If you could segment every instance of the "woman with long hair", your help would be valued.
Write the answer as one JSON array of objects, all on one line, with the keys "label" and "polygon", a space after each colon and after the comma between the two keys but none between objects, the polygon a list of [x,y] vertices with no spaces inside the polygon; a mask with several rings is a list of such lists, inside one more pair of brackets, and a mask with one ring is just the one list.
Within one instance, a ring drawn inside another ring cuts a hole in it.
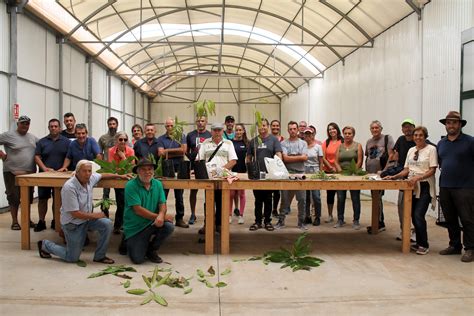
[{"label": "woman with long hair", "polygon": [[[336,152],[343,140],[339,126],[336,123],[332,122],[327,125],[327,134],[328,138],[324,141],[322,146],[323,152],[323,170],[328,173],[333,173],[337,171],[335,163],[336,157]],[[336,190],[327,190],[328,219],[324,222],[328,223],[332,223],[334,221],[333,216],[333,210],[336,192]]]},{"label": "woman with long hair", "polygon": [[[242,173],[247,173],[246,167],[245,160],[249,141],[248,140],[245,127],[243,124],[239,123],[235,125],[235,135],[232,141],[238,158],[236,165],[232,169],[233,172]],[[245,190],[231,190],[230,195],[229,223],[232,223],[232,205],[235,197],[237,197],[239,201],[239,204],[236,203],[234,211],[235,215],[238,216],[238,224],[244,224],[244,220],[243,215],[246,203],[246,199]]]}]

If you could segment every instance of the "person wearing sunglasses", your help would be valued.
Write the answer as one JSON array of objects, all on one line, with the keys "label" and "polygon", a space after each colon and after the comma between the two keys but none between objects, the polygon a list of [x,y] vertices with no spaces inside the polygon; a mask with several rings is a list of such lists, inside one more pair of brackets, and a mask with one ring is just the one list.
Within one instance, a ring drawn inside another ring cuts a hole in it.
[{"label": "person wearing sunglasses", "polygon": [[408,177],[409,182],[413,185],[415,185],[414,196],[412,200],[412,221],[415,228],[416,238],[416,244],[410,248],[420,255],[424,255],[429,252],[429,248],[426,222],[425,217],[429,205],[431,202],[433,209],[436,205],[436,185],[435,174],[438,163],[438,159],[436,147],[427,143],[428,133],[426,127],[418,126],[413,130],[413,139],[416,145],[409,149],[403,171],[393,176],[389,176],[382,178],[387,180],[398,179],[402,179]]},{"label": "person wearing sunglasses", "polygon": [[[110,162],[115,161],[117,164],[124,160],[128,159],[127,158],[135,155],[133,148],[129,147],[129,139],[127,133],[123,131],[115,133],[115,146],[111,147],[108,151],[108,161]],[[124,189],[120,188],[114,188],[117,206],[115,216],[113,234],[119,234],[123,224],[124,200]],[[135,163],[135,161],[132,162]]]}]

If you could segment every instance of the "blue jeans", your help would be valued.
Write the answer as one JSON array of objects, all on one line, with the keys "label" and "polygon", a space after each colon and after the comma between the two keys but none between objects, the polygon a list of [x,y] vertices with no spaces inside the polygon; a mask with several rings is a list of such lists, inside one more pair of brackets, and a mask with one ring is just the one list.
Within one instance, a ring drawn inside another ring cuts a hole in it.
[{"label": "blue jeans", "polygon": [[420,182],[420,195],[418,199],[413,195],[412,204],[412,222],[415,229],[417,245],[427,248],[429,247],[428,241],[427,228],[425,217],[429,205],[431,201],[431,198],[429,190],[429,186],[428,182]]},{"label": "blue jeans", "polygon": [[102,219],[89,220],[79,225],[70,223],[63,225],[61,225],[66,239],[66,247],[58,245],[51,241],[47,240],[43,240],[43,250],[55,255],[68,262],[78,262],[87,234],[87,230],[98,231],[99,235],[99,239],[97,243],[97,247],[94,256],[95,261],[105,258],[112,230],[112,221],[107,218],[100,218]]},{"label": "blue jeans", "polygon": [[311,201],[313,201],[315,208],[315,218],[320,218],[321,216],[321,202],[320,191],[318,190],[307,190],[306,193],[306,207],[305,205],[306,213],[306,217],[311,217]]},{"label": "blue jeans", "polygon": [[306,194],[306,190],[281,190],[281,204],[279,214],[279,219],[284,222],[286,215],[284,210],[289,209],[292,201],[296,194],[296,198],[298,207],[298,225],[304,224],[305,214]]},{"label": "blue jeans", "polygon": [[[360,194],[360,190],[350,190],[351,199],[353,208],[353,220],[357,220],[357,222],[360,218],[361,209]],[[347,190],[338,190],[337,193],[337,208],[338,220],[340,220],[344,221],[345,204],[346,198]]]},{"label": "blue jeans", "polygon": [[[175,204],[176,212],[175,219],[178,220],[183,219],[184,215],[184,207],[183,194],[184,190],[180,189],[174,189],[175,200]],[[167,199],[169,193],[169,189],[167,189],[163,191],[165,191],[165,195]]]},{"label": "blue jeans", "polygon": [[136,264],[140,264],[145,261],[145,257],[148,253],[158,251],[164,241],[174,230],[174,226],[172,223],[165,221],[163,227],[158,227],[152,224],[153,225],[148,226],[143,230],[130,238],[126,239],[127,249],[129,255],[132,262]]}]

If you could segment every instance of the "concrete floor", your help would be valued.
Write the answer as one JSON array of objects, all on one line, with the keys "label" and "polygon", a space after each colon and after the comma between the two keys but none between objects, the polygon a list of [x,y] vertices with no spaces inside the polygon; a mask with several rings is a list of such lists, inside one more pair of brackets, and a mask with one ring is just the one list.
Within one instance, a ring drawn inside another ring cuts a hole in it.
[{"label": "concrete floor", "polygon": [[[309,236],[312,242],[313,255],[326,260],[322,266],[311,271],[292,272],[275,264],[264,265],[261,261],[233,262],[233,259],[248,258],[282,246],[289,247],[301,232],[295,226],[295,210],[291,213],[285,230],[271,232],[263,231],[251,232],[247,229],[253,221],[253,195],[249,191],[244,225],[238,225],[235,218],[231,228],[231,255],[203,255],[203,244],[198,244],[197,231],[203,223],[202,208],[198,213],[198,222],[189,229],[178,228],[159,254],[181,275],[195,277],[190,281],[193,292],[184,296],[182,290],[162,286],[158,292],[167,299],[169,307],[162,307],[153,302],[140,307],[143,298],[127,294],[120,284],[124,280],[111,275],[88,280],[89,275],[106,267],[92,261],[95,242],[86,247],[81,257],[88,265],[84,268],[55,259],[40,259],[35,242],[40,239],[61,240],[52,229],[37,233],[32,232],[32,251],[20,251],[20,232],[10,230],[10,214],[0,214],[0,275],[0,315],[120,315],[160,313],[167,315],[248,315],[253,314],[270,315],[353,315],[474,315],[474,264],[462,263],[459,256],[440,256],[437,252],[448,245],[447,230],[435,225],[435,218],[427,217],[430,248],[429,255],[401,254],[400,243],[395,238],[399,231],[396,205],[385,203],[387,230],[375,236],[367,234],[365,228],[370,222],[370,202],[366,197],[362,204],[361,230],[355,232],[350,225],[337,229],[328,224],[317,227],[310,227]],[[196,269],[206,270],[212,265],[218,274],[229,267],[232,271],[229,275],[216,277],[212,281],[222,280],[228,283],[228,287],[210,289],[197,281]],[[131,288],[144,287],[141,274],[151,274],[155,264],[147,263],[135,267],[139,273],[132,273]],[[113,235],[108,254],[119,264],[132,265],[128,257],[117,254],[119,236]],[[32,219],[37,222],[37,203],[32,206]],[[170,211],[174,209],[173,196],[170,192]],[[186,221],[189,216],[187,197],[185,193],[186,208]],[[348,223],[352,211],[346,211]],[[323,219],[328,214],[324,206]],[[197,198],[202,202],[202,191]],[[52,216],[48,212],[48,225]],[[350,210],[350,200],[345,207]],[[166,268],[169,264],[159,264]],[[99,197],[99,190],[94,194]]]}]

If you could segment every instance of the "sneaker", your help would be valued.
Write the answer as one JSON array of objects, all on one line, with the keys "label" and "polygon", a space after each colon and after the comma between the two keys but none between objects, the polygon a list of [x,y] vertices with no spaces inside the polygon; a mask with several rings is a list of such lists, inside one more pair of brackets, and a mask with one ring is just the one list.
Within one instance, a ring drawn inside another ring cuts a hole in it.
[{"label": "sneaker", "polygon": [[240,217],[240,212],[238,208],[234,208],[234,215],[238,217],[239,215]]},{"label": "sneaker", "polygon": [[334,220],[333,216],[329,216],[327,220],[325,220],[325,223],[333,223],[334,221]]},{"label": "sneaker", "polygon": [[345,222],[341,220],[336,221],[338,222],[332,227],[336,228],[340,228],[344,226]]},{"label": "sneaker", "polygon": [[232,216],[229,216],[229,224],[232,224]]},{"label": "sneaker", "polygon": [[416,244],[412,245],[411,244],[410,249],[411,251],[415,251],[415,253],[418,249],[420,247]]},{"label": "sneaker", "polygon": [[34,232],[40,232],[46,229],[46,225],[45,221],[41,220],[40,219],[34,228]]},{"label": "sneaker", "polygon": [[197,218],[195,214],[191,214],[191,215],[188,222],[189,225],[192,225],[196,222]]},{"label": "sneaker", "polygon": [[285,227],[285,224],[284,220],[278,220],[277,224],[273,227],[275,227],[275,229],[280,229]]},{"label": "sneaker", "polygon": [[429,248],[424,248],[426,247],[419,246],[416,252],[416,254],[420,255],[424,255],[428,254],[429,250]]},{"label": "sneaker", "polygon": [[307,216],[309,217],[305,217],[304,222],[304,224],[312,224],[312,222],[311,217]]},{"label": "sneaker", "polygon": [[321,222],[319,217],[316,217],[313,222],[313,224],[312,222],[313,226],[320,226]]},{"label": "sneaker", "polygon": [[[386,229],[384,224],[379,224],[379,228],[378,231],[379,233],[385,231]],[[368,234],[372,234],[372,227],[370,226],[367,227],[367,232]]]},{"label": "sneaker", "polygon": [[361,226],[359,222],[359,220],[354,220],[352,226],[352,228],[356,230],[360,230]]},{"label": "sneaker", "polygon": [[272,210],[272,216],[275,218],[279,218],[279,214],[277,210]]},{"label": "sneaker", "polygon": [[466,250],[462,257],[461,256],[461,261],[466,263],[474,261],[474,250],[470,249],[472,250]]},{"label": "sneaker", "polygon": [[[416,243],[416,234],[412,231],[410,239],[411,244],[412,243]],[[400,232],[398,236],[397,235],[396,240],[401,241],[402,239],[402,232]]]},{"label": "sneaker", "polygon": [[308,230],[308,226],[307,228],[306,224],[302,223],[304,224],[300,224],[299,223],[298,228],[303,231],[307,231]]},{"label": "sneaker", "polygon": [[441,255],[457,255],[461,254],[462,251],[461,250],[451,246],[450,246],[445,249],[441,250],[439,253]]},{"label": "sneaker", "polygon": [[177,219],[175,225],[175,226],[183,228],[189,228],[189,225],[184,222],[183,219]]},{"label": "sneaker", "polygon": [[238,219],[238,224],[244,224],[244,220],[243,216],[239,216]]}]

